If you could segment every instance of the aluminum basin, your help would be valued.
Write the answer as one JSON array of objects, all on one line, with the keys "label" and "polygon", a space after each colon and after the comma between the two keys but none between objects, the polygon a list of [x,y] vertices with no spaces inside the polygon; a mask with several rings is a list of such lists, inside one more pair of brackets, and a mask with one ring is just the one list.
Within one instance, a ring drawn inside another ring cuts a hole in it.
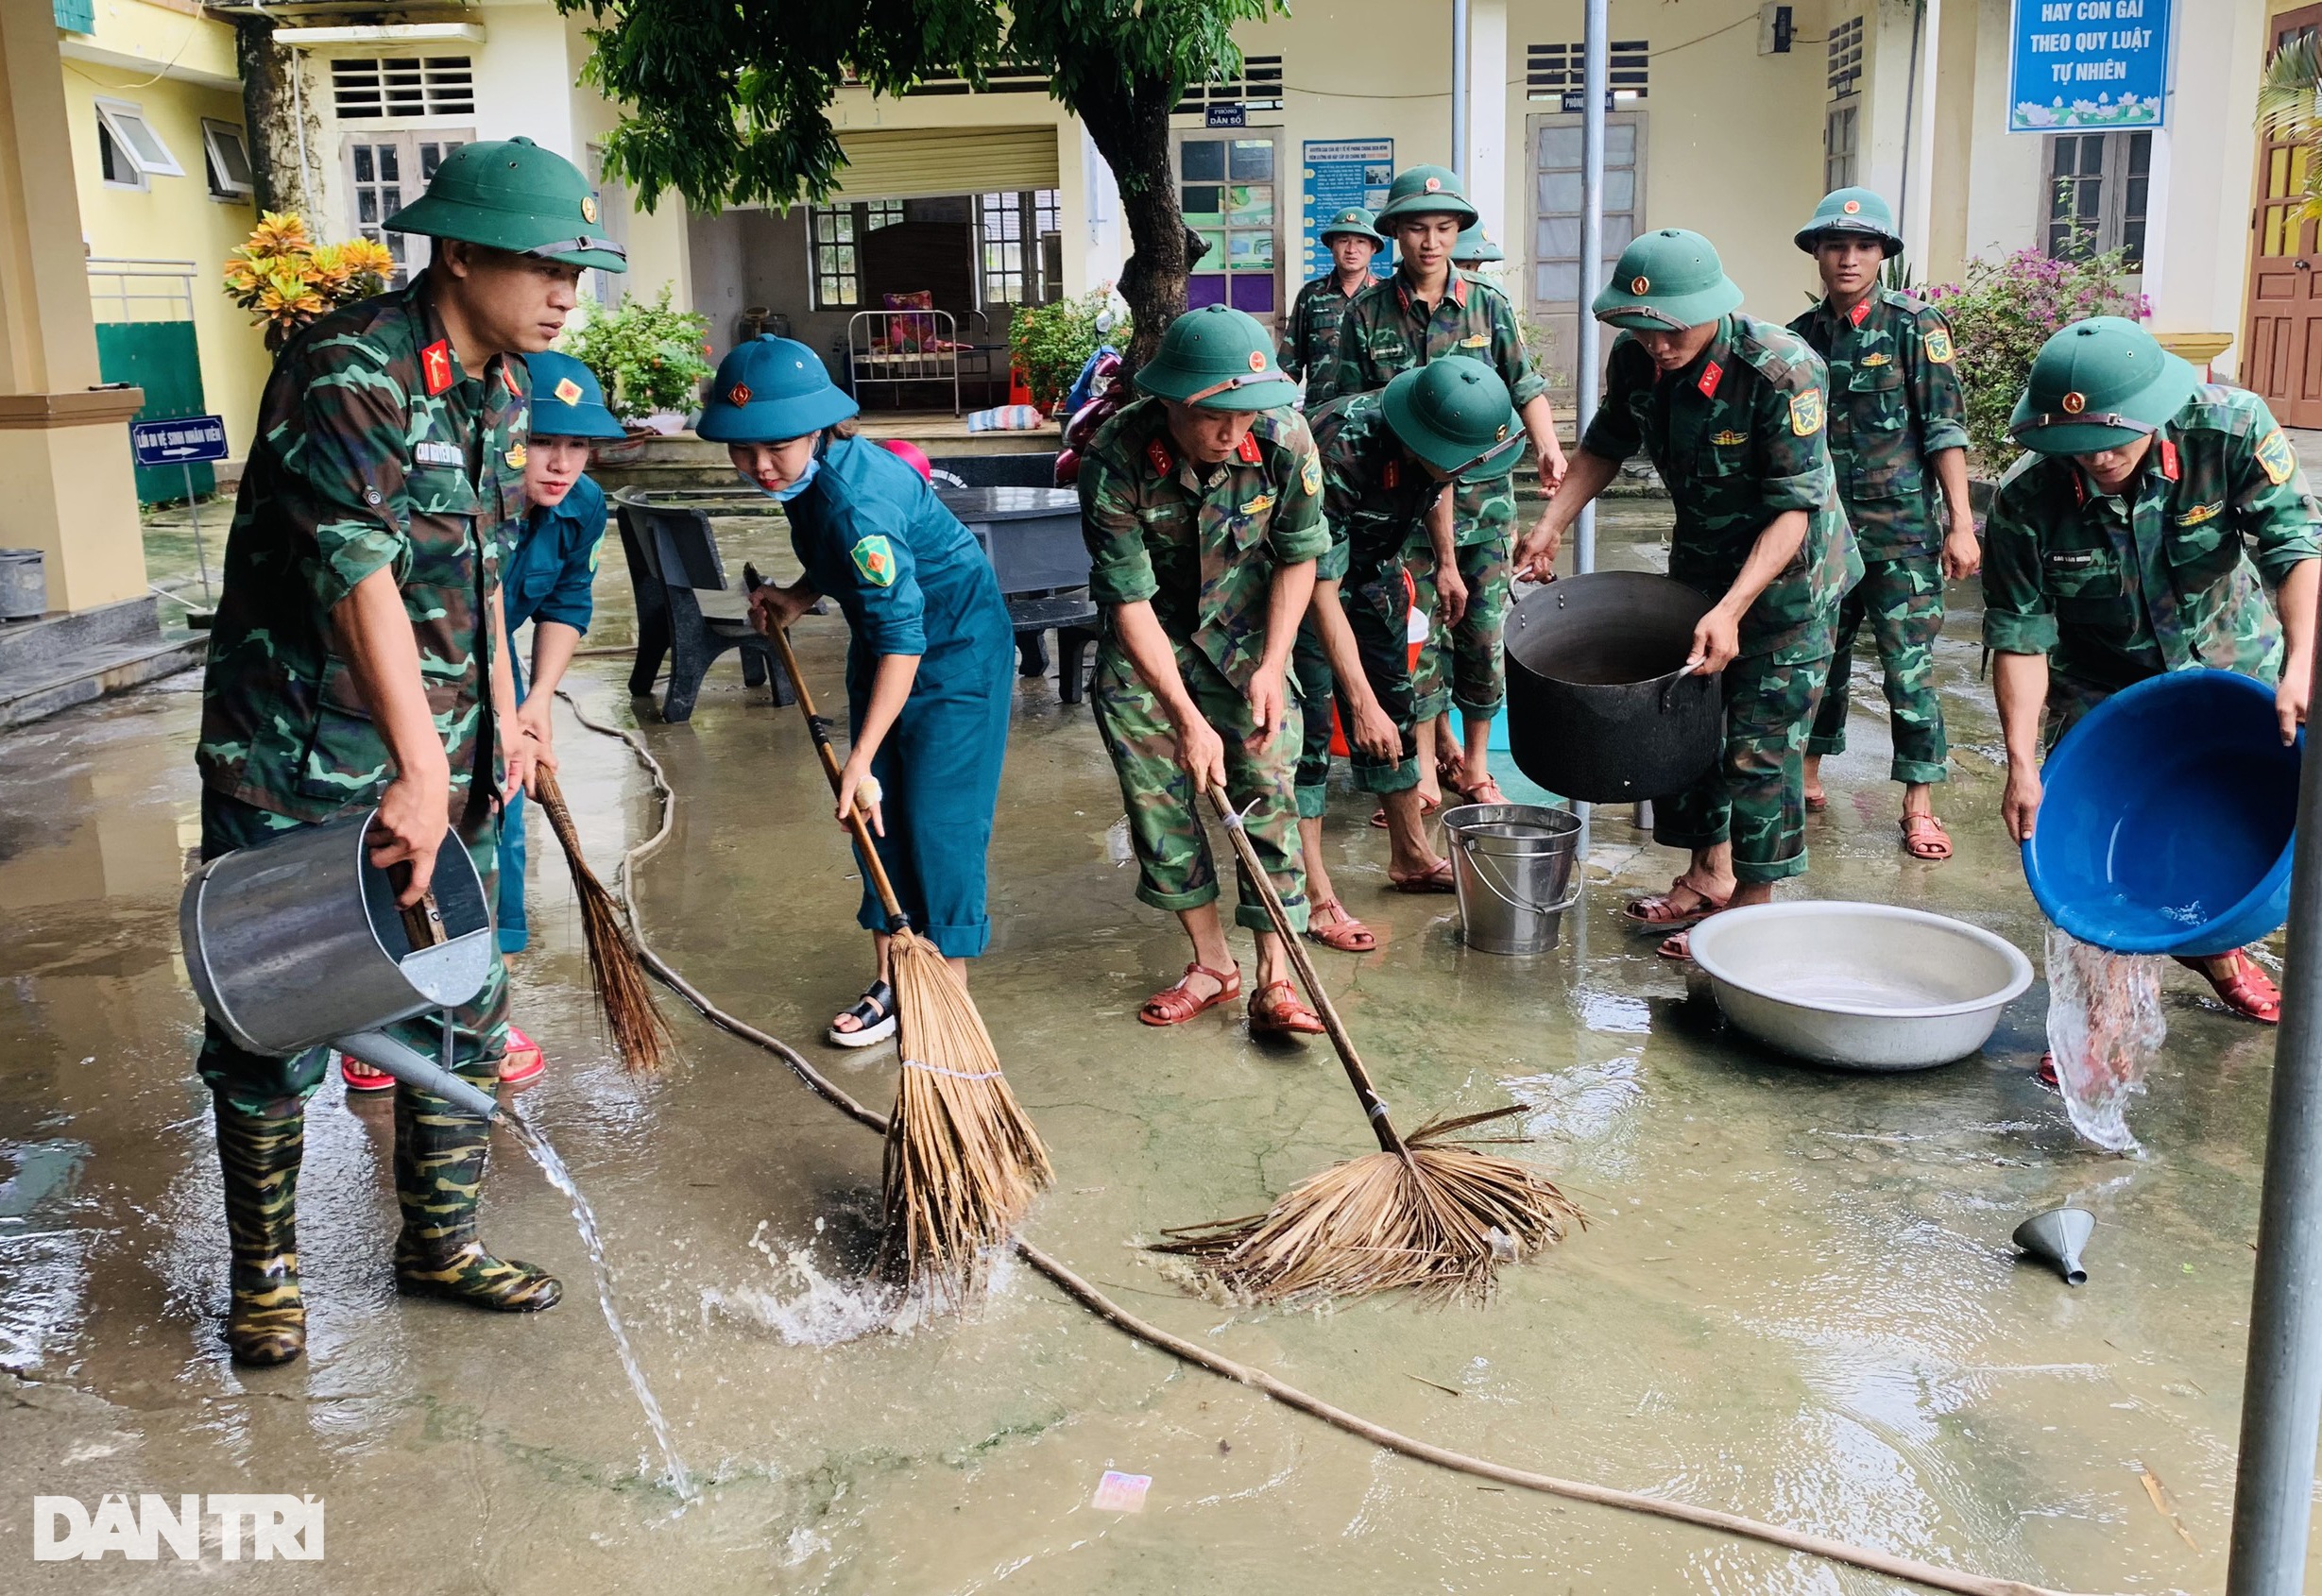
[{"label": "aluminum basin", "polygon": [[1733,1023],[1763,1043],[1808,1061],[1855,1070],[1888,1072],[1929,1068],[1973,1054],[1988,1040],[2004,1007],[2029,988],[2034,975],[2030,960],[2011,943],[1981,927],[1911,908],[1847,902],[1804,902],[1749,907],[1713,915],[1690,931],[1691,956],[1711,980],[1718,1005]]}]

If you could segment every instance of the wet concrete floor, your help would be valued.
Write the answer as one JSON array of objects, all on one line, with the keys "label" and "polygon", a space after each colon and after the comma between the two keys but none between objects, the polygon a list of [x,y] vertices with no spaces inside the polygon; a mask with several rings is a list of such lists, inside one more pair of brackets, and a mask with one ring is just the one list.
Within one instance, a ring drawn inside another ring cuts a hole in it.
[{"label": "wet concrete floor", "polygon": [[[33,1494],[293,1492],[328,1503],[324,1563],[208,1563],[230,1588],[304,1592],[1354,1590],[1869,1593],[1890,1582],[1701,1532],[1490,1486],[1389,1455],[1121,1337],[1019,1267],[973,1313],[894,1331],[857,1279],[875,1206],[879,1147],[761,1054],[676,1010],[683,1065],[665,1081],[627,1080],[597,1033],[564,865],[535,831],[535,948],[513,963],[518,1014],[554,1061],[524,1098],[601,1212],[632,1333],[705,1496],[688,1507],[658,1486],[562,1200],[504,1138],[484,1205],[487,1239],[565,1277],[567,1303],[543,1316],[505,1319],[394,1297],[388,1112],[327,1087],[312,1107],[300,1219],[311,1352],[282,1371],[238,1371],[223,1355],[226,1237],[174,911],[196,822],[196,675],[0,738],[0,1587],[41,1591],[177,1588],[179,1565],[30,1561]],[[1383,936],[1374,956],[1317,955],[1391,1101],[1408,1120],[1522,1101],[1540,1160],[1596,1221],[1471,1311],[1381,1300],[1287,1315],[1202,1301],[1135,1243],[1170,1225],[1252,1212],[1294,1180],[1369,1143],[1328,1051],[1255,1045],[1229,1010],[1169,1033],[1137,1027],[1134,1008],[1185,961],[1173,924],[1134,902],[1117,789],[1084,706],[1060,705],[1052,681],[1022,683],[992,868],[997,937],[973,990],[1060,1171],[1029,1231],[1136,1313],[1392,1427],[1511,1464],[1681,1499],[2078,1591],[2210,1591],[2222,1584],[2271,1037],[2225,1015],[2180,972],[2168,977],[2169,1045],[2131,1119],[2147,1154],[2117,1160],[2077,1146],[2057,1100],[2034,1084],[2042,989],[2013,1006],[1985,1054],[1927,1074],[1882,1079],[1801,1068],[1730,1036],[1615,910],[1676,867],[1613,811],[1596,817],[1587,893],[1553,956],[1520,961],[1463,951],[1451,901],[1385,892],[1383,845],[1357,794],[1335,796],[1328,844],[1344,896]],[[681,794],[673,844],[641,871],[642,913],[657,945],[722,1005],[805,1047],[853,1092],[884,1105],[895,1055],[826,1048],[819,1029],[866,974],[850,870],[798,718],[743,691],[729,655],[687,726],[641,725]],[[1949,624],[1940,665],[1958,775],[1941,799],[1961,857],[1933,868],[1899,855],[1882,714],[1867,676],[1800,895],[1923,905],[1991,927],[2037,956],[2040,925],[1997,823],[1998,736],[1976,666],[1972,585]],[[566,784],[600,870],[655,823],[646,784],[623,747],[563,722]],[[2025,1214],[2070,1199],[2098,1214],[2085,1288],[2015,1263],[2006,1235]],[[586,657],[572,686],[594,714],[632,723],[623,657]],[[1610,512],[1606,564],[1651,565],[1664,505]],[[807,670],[836,699],[840,624],[808,621]],[[1090,1505],[1107,1469],[1152,1477],[1139,1515]],[[628,592],[611,550],[596,646],[628,637]],[[781,564],[770,522],[727,524],[728,560]]]}]

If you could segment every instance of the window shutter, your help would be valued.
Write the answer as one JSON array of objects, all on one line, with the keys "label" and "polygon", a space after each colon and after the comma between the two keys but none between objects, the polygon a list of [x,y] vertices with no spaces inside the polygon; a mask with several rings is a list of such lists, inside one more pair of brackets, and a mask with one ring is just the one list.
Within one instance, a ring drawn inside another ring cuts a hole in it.
[{"label": "window shutter", "polygon": [[1018,127],[842,130],[840,137],[848,163],[841,172],[842,193],[849,198],[924,198],[991,192],[1054,189],[1060,186],[1055,127]]}]

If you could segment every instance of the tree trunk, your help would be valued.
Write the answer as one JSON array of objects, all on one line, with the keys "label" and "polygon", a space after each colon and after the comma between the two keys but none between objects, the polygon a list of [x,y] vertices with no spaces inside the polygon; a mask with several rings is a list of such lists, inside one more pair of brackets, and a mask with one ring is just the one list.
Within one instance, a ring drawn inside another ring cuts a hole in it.
[{"label": "tree trunk", "polygon": [[1170,161],[1169,118],[1179,93],[1163,79],[1142,79],[1118,93],[1107,91],[1088,95],[1073,106],[1115,177],[1133,247],[1117,286],[1134,316],[1135,335],[1124,360],[1124,376],[1152,356],[1166,327],[1186,310],[1188,265],[1187,239]]},{"label": "tree trunk", "polygon": [[238,63],[243,85],[248,141],[257,208],[262,212],[298,212],[307,218],[310,234],[318,239],[327,235],[312,209],[315,197],[309,195],[298,114],[300,98],[294,89],[295,52],[273,42],[273,22],[260,17],[235,18]]}]

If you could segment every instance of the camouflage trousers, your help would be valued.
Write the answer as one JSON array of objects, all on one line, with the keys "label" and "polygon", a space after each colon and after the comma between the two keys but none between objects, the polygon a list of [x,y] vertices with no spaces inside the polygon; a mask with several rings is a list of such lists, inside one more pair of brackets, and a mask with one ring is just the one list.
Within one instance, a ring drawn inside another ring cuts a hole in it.
[{"label": "camouflage trousers", "polygon": [[1467,591],[1467,604],[1459,622],[1446,630],[1436,618],[1432,602],[1426,606],[1431,624],[1426,650],[1446,657],[1450,702],[1466,716],[1485,720],[1496,714],[1505,698],[1503,634],[1511,581],[1511,564],[1515,517],[1512,475],[1482,483],[1460,484],[1454,503],[1454,537],[1457,565]]},{"label": "camouflage trousers", "polygon": [[[1204,819],[1211,807],[1174,759],[1175,732],[1159,700],[1117,641],[1108,637],[1100,644],[1089,698],[1120,784],[1133,845],[1139,866],[1138,899],[1157,908],[1181,912],[1215,902],[1221,891]],[[1253,727],[1246,698],[1204,654],[1179,642],[1175,658],[1188,695],[1223,743],[1228,796],[1238,808],[1247,808],[1245,830],[1297,930],[1305,929],[1307,911],[1292,776],[1305,733],[1297,697],[1289,693],[1284,725],[1263,748],[1252,749],[1246,740]],[[1272,931],[1272,923],[1254,884],[1241,878],[1234,922],[1252,930]]]},{"label": "camouflage trousers", "polygon": [[1865,620],[1869,621],[1883,671],[1892,735],[1891,780],[1908,785],[1947,781],[1948,751],[1940,698],[1933,683],[1933,648],[1944,618],[1941,568],[1935,554],[1916,554],[1866,561],[1864,576],[1841,602],[1828,682],[1805,752],[1819,756],[1844,752],[1854,640]]},{"label": "camouflage trousers", "polygon": [[[1369,688],[1400,736],[1398,757],[1392,761],[1379,760],[1350,741],[1350,766],[1356,789],[1379,795],[1418,787],[1420,775],[1416,756],[1416,728],[1421,722],[1443,711],[1443,700],[1429,707],[1411,666],[1408,620],[1409,598],[1402,561],[1390,560],[1370,570],[1352,570],[1341,587],[1340,596]],[[1432,569],[1431,557],[1428,568],[1430,594]]]},{"label": "camouflage trousers", "polygon": [[[319,1045],[286,1059],[252,1054],[233,1044],[213,1021],[207,1023],[197,1068],[215,1096],[245,1114],[281,1117],[297,1113],[322,1082],[330,1050]],[[488,981],[474,1000],[452,1010],[454,1073],[489,1091],[496,1085],[500,1061],[505,1051],[508,1001],[504,967],[495,946]],[[206,787],[202,795],[201,857],[206,860],[262,841],[300,823]],[[464,843],[483,878],[485,902],[494,902],[497,846],[495,823],[487,809],[481,823],[462,826],[456,841]],[[387,1034],[432,1060],[440,1057],[441,1028],[438,1017],[430,1013],[383,1027]],[[399,1086],[398,1093],[447,1110],[443,1100]]]},{"label": "camouflage trousers", "polygon": [[2091,711],[2120,688],[2102,686],[2057,671],[2051,666],[2042,719],[2042,756],[2052,752],[2058,741]]},{"label": "camouflage trousers", "polygon": [[1767,883],[1803,874],[1808,866],[1804,837],[1803,749],[1830,664],[1829,657],[1780,665],[1769,655],[1737,657],[1722,673],[1727,739],[1720,762],[1682,794],[1654,801],[1655,842],[1689,851],[1732,841],[1735,878],[1742,883]]},{"label": "camouflage trousers", "polygon": [[1336,682],[1317,624],[1310,612],[1302,621],[1291,661],[1289,688],[1299,708],[1303,731],[1294,775],[1296,812],[1302,820],[1324,815],[1330,762]]}]

